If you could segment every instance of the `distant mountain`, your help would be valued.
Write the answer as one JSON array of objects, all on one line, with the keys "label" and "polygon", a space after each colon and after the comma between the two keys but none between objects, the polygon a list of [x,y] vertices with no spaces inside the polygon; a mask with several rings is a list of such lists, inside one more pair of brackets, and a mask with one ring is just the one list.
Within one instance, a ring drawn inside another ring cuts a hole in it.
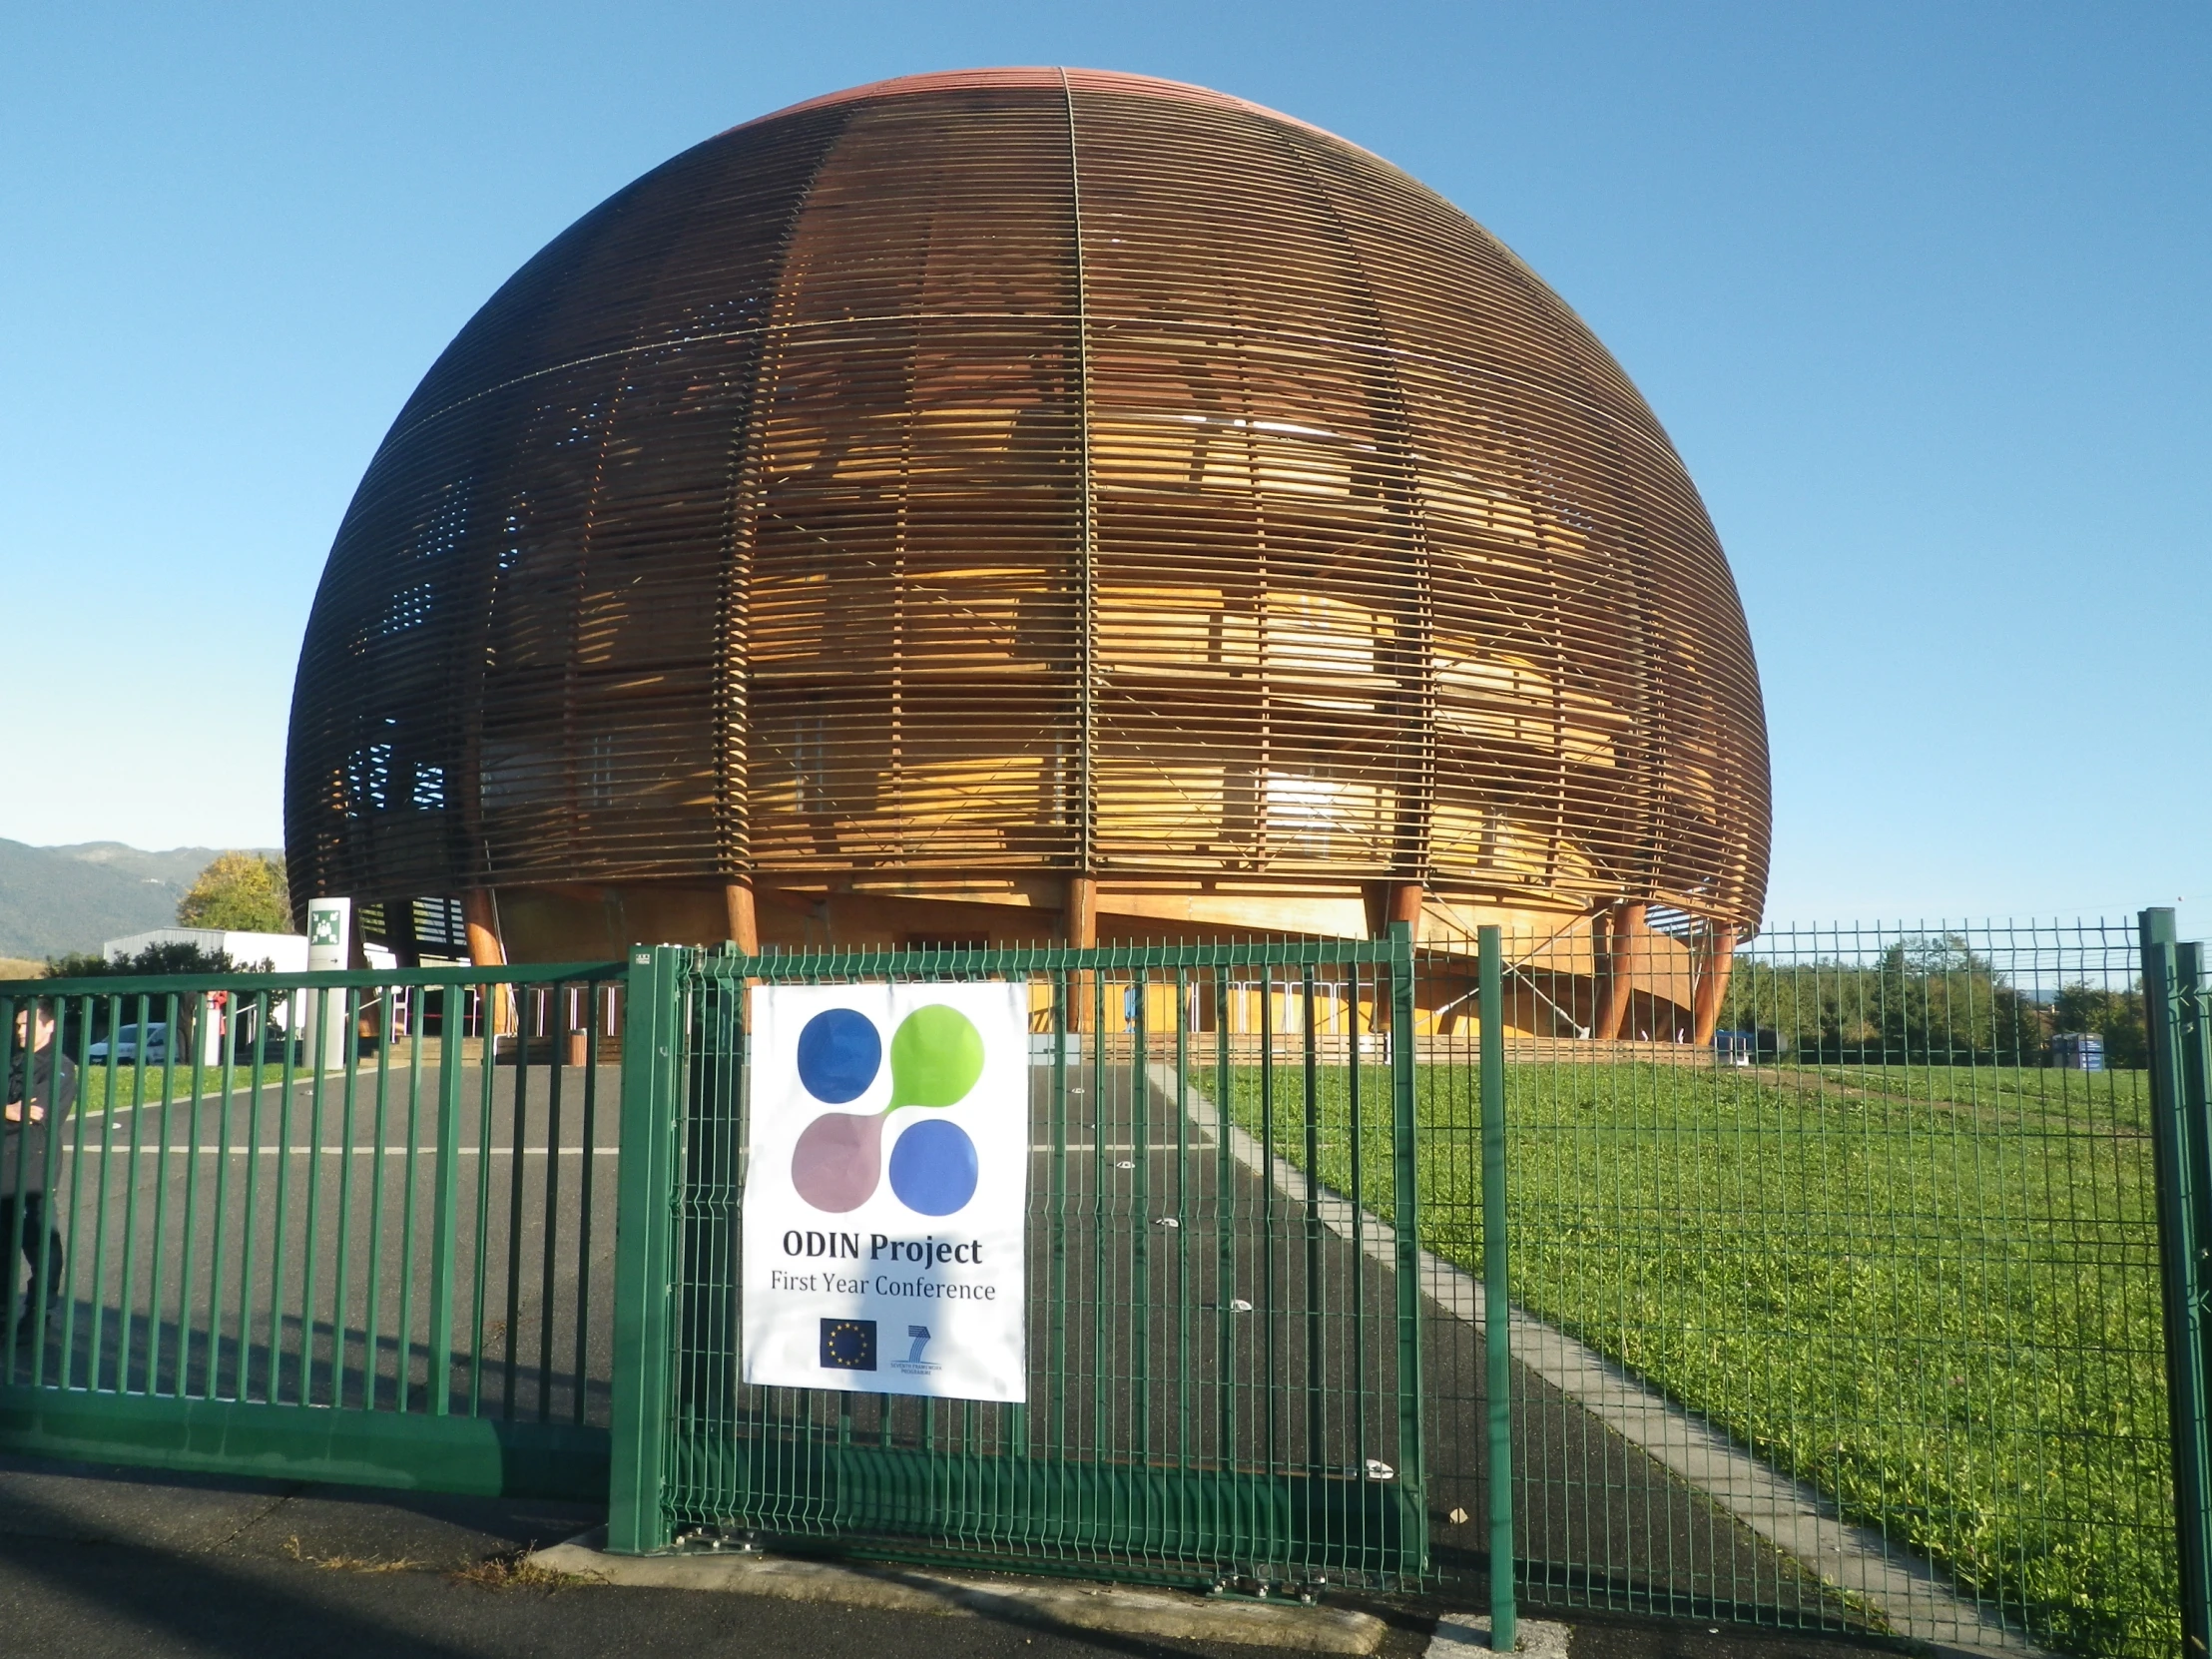
[{"label": "distant mountain", "polygon": [[176,905],[200,870],[223,849],[196,846],[150,852],[112,841],[41,847],[0,838],[0,956],[41,958],[70,951],[97,950],[106,939],[175,924]]}]

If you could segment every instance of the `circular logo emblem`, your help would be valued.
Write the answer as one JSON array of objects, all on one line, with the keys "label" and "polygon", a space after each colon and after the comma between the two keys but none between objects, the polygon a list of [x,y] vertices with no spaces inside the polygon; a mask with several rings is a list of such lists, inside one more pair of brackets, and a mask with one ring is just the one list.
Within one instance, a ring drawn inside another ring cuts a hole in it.
[{"label": "circular logo emblem", "polygon": [[873,1081],[880,1067],[882,1046],[874,1023],[858,1011],[846,1008],[830,1008],[814,1015],[803,1029],[798,1043],[797,1064],[802,1083],[814,1097],[830,1104],[841,1104],[859,1096]]},{"label": "circular logo emblem", "polygon": [[[983,1041],[973,1022],[950,1005],[930,1004],[914,1009],[901,1021],[890,1042],[891,1081],[889,1104],[874,1113],[825,1112],[808,1124],[793,1149],[793,1187],[812,1208],[838,1215],[856,1209],[873,1195],[882,1176],[882,1131],[887,1115],[904,1107],[947,1108],[965,1099],[980,1078],[984,1063]],[[892,1192],[906,1208],[927,1216],[956,1213],[972,1199],[980,1171],[974,1141],[960,1125],[938,1117],[909,1122],[890,1149],[889,1176]],[[832,1106],[855,1100],[873,1084],[882,1066],[883,1044],[874,1022],[855,1009],[830,1007],[814,1015],[802,1029],[795,1057],[801,1085],[816,1099]]]}]

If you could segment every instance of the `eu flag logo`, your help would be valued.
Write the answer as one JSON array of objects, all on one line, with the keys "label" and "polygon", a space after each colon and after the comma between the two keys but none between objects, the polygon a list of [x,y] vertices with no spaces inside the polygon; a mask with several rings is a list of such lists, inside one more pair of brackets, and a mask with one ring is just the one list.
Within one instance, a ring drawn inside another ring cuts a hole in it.
[{"label": "eu flag logo", "polygon": [[877,1368],[877,1330],[875,1321],[826,1318],[820,1323],[820,1365],[826,1369],[874,1372]]}]

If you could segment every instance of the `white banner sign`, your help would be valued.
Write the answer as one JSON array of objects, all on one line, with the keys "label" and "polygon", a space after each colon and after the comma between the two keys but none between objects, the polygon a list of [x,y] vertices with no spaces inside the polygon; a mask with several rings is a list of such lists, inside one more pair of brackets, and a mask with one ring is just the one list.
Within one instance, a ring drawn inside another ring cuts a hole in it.
[{"label": "white banner sign", "polygon": [[1025,1216],[1029,1153],[1027,993],[1022,983],[869,985],[755,986],[750,992],[749,1160],[742,1205],[743,1377],[748,1383],[1020,1402],[1025,1399]]}]

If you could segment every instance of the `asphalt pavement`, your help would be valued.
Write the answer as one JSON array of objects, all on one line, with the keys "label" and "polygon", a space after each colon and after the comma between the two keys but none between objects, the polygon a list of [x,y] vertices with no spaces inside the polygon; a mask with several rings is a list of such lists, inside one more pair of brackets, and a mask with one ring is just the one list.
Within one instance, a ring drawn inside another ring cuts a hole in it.
[{"label": "asphalt pavement", "polygon": [[[311,1655],[315,1659],[584,1655],[772,1659],[832,1654],[908,1659],[952,1653],[1042,1659],[1250,1658],[1262,1649],[1236,1643],[1153,1640],[1055,1629],[974,1613],[921,1617],[754,1595],[538,1580],[515,1566],[525,1549],[581,1531],[604,1517],[597,1508],[171,1475],[0,1457],[0,1652],[79,1659],[163,1659],[172,1655]],[[1577,1618],[1567,1635],[1571,1659],[1848,1659],[1888,1651],[1882,1644],[1691,1622]],[[1364,1602],[1386,1626],[1377,1652],[1390,1659],[1428,1654],[1440,1603]],[[1467,1653],[1463,1645],[1438,1643],[1435,1652]]]},{"label": "asphalt pavement", "polygon": [[[1039,1452],[1111,1460],[1185,1447],[1201,1460],[1232,1443],[1240,1460],[1342,1469],[1402,1460],[1394,1441],[1394,1272],[1316,1223],[1293,1194],[1230,1159],[1156,1088],[1139,1097],[1127,1067],[1070,1069],[1068,1103],[1057,1119],[1040,1091],[1033,1151],[1032,1351],[1051,1362],[1029,1418]],[[72,1382],[360,1404],[368,1386],[389,1406],[403,1375],[416,1398],[429,1383],[427,1219],[436,1198],[434,1098],[412,1113],[399,1092],[377,1097],[362,1078],[349,1096],[336,1082],[201,1105],[127,1108],[91,1122],[63,1190],[74,1225]],[[619,1072],[600,1067],[586,1120],[583,1073],[567,1072],[557,1102],[542,1068],[463,1072],[453,1408],[606,1422]],[[1688,1606],[1745,1620],[1849,1620],[1851,1612],[1787,1557],[1532,1374],[1516,1371],[1515,1451],[1523,1569],[1531,1600],[1566,1607]],[[1430,1303],[1422,1326],[1431,1554],[1446,1594],[1477,1604],[1486,1586],[1486,1391],[1477,1330]],[[268,1514],[343,1516],[413,1540],[382,1552],[448,1567],[464,1554],[558,1540],[568,1520],[540,1506],[470,1507],[402,1495],[270,1489]],[[62,1572],[56,1551],[92,1492],[155,1484],[83,1474],[80,1497],[46,1521],[29,1486],[7,1532],[10,1592],[40,1605],[135,1550],[150,1584],[176,1569],[152,1535],[94,1528],[105,1551]],[[242,1517],[234,1534],[183,1551],[197,1572],[240,1575],[239,1592],[191,1614],[155,1596],[142,1614],[220,1621],[258,1596],[280,1624],[301,1592],[251,1589],[271,1572],[291,1584],[303,1562],[266,1548],[275,1521],[237,1509],[236,1488],[168,1481],[157,1488]],[[316,1567],[327,1595],[377,1606],[383,1572]],[[873,1433],[874,1396],[845,1396],[856,1432]],[[377,1555],[341,1541],[299,1548],[315,1559]],[[433,1576],[434,1598],[487,1593]],[[93,1592],[104,1618],[138,1603]],[[894,1414],[898,1437],[927,1429]],[[1704,1626],[1664,1624],[1669,1639]]]},{"label": "asphalt pavement", "polygon": [[[847,1653],[902,1659],[947,1653],[1036,1656],[1253,1655],[1251,1646],[1079,1635],[971,1614],[921,1617],[749,1595],[544,1580],[514,1566],[521,1550],[567,1536],[604,1517],[590,1508],[190,1478],[0,1458],[0,1647],[11,1654],[133,1659],[164,1655],[313,1655],[318,1659],[483,1655],[809,1655]],[[1395,1656],[1424,1653],[1430,1620],[1397,1614],[1379,1652]]]}]

